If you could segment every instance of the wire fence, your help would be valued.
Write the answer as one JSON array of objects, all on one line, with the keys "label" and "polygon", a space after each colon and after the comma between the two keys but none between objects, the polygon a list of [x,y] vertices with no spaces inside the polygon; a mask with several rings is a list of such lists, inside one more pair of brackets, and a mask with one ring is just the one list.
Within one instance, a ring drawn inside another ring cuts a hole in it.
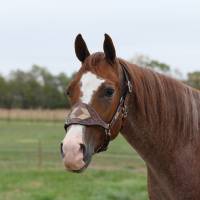
[{"label": "wire fence", "polygon": [[[61,156],[59,151],[55,151],[46,149],[42,142],[38,141],[36,148],[29,148],[24,149],[22,148],[11,148],[7,149],[3,148],[0,148],[0,169],[10,169],[14,170],[25,169],[39,169],[37,170],[46,169],[50,169],[59,170],[64,169]],[[137,154],[117,154],[107,152],[95,155],[90,166],[90,168],[102,170],[129,170],[145,172],[145,168],[144,163],[141,159]]]},{"label": "wire fence", "polygon": [[[0,109],[0,169],[11,169],[15,170],[26,169],[44,169],[63,170],[64,168],[57,143],[60,139],[57,135],[57,133],[62,133],[63,129],[63,116],[66,116],[68,110],[19,110],[15,109],[15,110]],[[145,165],[141,158],[132,150],[128,151],[123,149],[129,144],[120,143],[120,150],[115,144],[115,148],[111,148],[107,151],[93,156],[92,161],[89,167],[94,169],[107,170],[136,170],[145,171]],[[45,120],[50,122],[40,123],[37,122]],[[18,123],[21,119],[22,123]]]}]

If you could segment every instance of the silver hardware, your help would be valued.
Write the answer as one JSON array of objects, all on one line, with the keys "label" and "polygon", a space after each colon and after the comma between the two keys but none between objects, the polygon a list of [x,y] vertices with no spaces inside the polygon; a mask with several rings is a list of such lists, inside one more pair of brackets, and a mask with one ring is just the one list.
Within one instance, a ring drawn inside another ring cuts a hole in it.
[{"label": "silver hardware", "polygon": [[130,81],[128,79],[128,84],[127,82],[128,86],[128,89],[131,94],[132,90],[132,85]]},{"label": "silver hardware", "polygon": [[111,135],[110,128],[106,130],[105,131],[107,136],[108,134],[109,138]]},{"label": "silver hardware", "polygon": [[125,105],[123,109],[123,118],[126,118],[128,114],[128,107]]}]

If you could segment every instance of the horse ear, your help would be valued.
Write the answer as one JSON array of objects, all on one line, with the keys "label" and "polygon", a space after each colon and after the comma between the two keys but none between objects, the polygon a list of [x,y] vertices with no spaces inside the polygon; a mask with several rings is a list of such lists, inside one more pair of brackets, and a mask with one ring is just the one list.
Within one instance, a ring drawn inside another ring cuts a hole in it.
[{"label": "horse ear", "polygon": [[111,38],[108,34],[103,35],[105,36],[103,47],[106,58],[109,62],[110,60],[112,64],[115,60],[116,56],[115,48]]},{"label": "horse ear", "polygon": [[78,59],[82,62],[84,62],[84,61],[90,54],[88,50],[87,46],[84,40],[83,39],[81,34],[78,34],[75,40],[75,52]]}]

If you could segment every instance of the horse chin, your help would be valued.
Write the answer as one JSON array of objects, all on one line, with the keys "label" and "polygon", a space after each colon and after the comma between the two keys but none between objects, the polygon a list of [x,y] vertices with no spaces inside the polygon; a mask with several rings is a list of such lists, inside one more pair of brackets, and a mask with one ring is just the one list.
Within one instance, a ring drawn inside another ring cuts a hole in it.
[{"label": "horse chin", "polygon": [[68,169],[66,170],[74,173],[81,173],[85,171],[89,165],[91,161],[91,157],[88,158],[87,156],[87,160],[83,160],[85,161],[85,165],[80,169],[76,170]]}]

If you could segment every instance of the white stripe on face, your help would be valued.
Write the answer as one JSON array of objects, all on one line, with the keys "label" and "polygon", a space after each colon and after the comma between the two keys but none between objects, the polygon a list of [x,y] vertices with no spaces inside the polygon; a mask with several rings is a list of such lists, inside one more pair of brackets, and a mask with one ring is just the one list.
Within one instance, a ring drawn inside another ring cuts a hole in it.
[{"label": "white stripe on face", "polygon": [[70,144],[78,143],[79,144],[83,144],[83,138],[81,134],[79,133],[83,132],[84,127],[81,125],[71,125],[68,129],[67,133],[64,139],[63,140],[63,144],[64,144],[69,141],[70,138]]},{"label": "white stripe on face", "polygon": [[91,102],[93,95],[98,89],[104,81],[104,80],[99,78],[94,74],[90,72],[86,72],[88,73],[83,74],[80,81],[81,85],[81,89],[82,95],[81,100],[82,102],[87,104],[91,103]]},{"label": "white stripe on face", "polygon": [[[83,160],[83,153],[80,148],[80,144],[84,144],[84,126],[80,125],[71,125],[63,141],[63,151],[65,155],[64,160],[63,158],[66,168],[73,170],[78,170],[82,168],[85,164]],[[80,88],[82,95],[80,99],[82,102],[87,104],[91,103],[92,98],[94,94],[98,89],[104,81],[104,80],[99,78],[94,74],[90,72],[86,72],[88,73],[83,74],[80,81],[81,88]]]},{"label": "white stripe on face", "polygon": [[83,137],[83,132],[84,127],[81,125],[71,125],[69,128],[67,133],[64,139],[63,140],[63,149],[64,155],[65,155],[63,160],[65,165],[67,169],[72,170],[80,170],[83,166],[84,168],[85,163],[83,160],[83,153],[80,148],[80,144],[84,144]]}]

